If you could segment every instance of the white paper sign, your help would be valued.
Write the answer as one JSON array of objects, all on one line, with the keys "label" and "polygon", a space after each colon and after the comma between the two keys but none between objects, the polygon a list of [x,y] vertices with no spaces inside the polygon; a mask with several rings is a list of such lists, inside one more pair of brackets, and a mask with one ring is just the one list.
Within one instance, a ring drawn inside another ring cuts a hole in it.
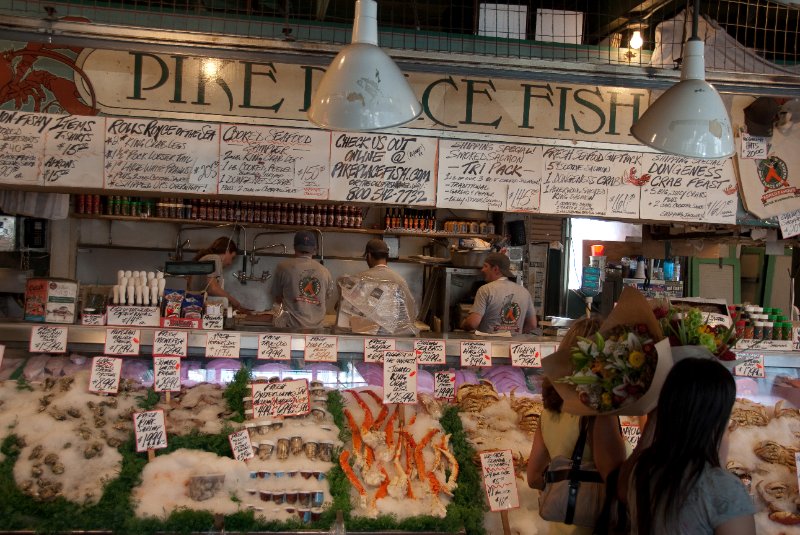
[{"label": "white paper sign", "polygon": [[47,114],[5,110],[0,110],[0,171],[0,182],[17,186],[30,185],[40,186],[43,182],[40,169],[43,162],[46,137],[43,133],[55,120],[59,116]]},{"label": "white paper sign", "polygon": [[492,346],[491,342],[477,341],[462,341],[460,355],[461,366],[475,366],[488,367],[492,365]]},{"label": "white paper sign", "polygon": [[30,344],[29,349],[31,353],[67,353],[67,341],[68,329],[65,327],[41,326],[32,327]]},{"label": "white paper sign", "polygon": [[395,350],[395,339],[385,338],[364,338],[364,361],[366,362],[379,363],[384,361],[384,351]]},{"label": "white paper sign", "polygon": [[187,348],[188,334],[186,331],[164,330],[154,330],[153,349],[153,356],[170,356],[187,357]]},{"label": "white paper sign", "polygon": [[133,414],[134,429],[136,441],[136,452],[144,452],[150,450],[161,449],[167,447],[167,437],[164,414],[163,410],[155,410],[136,413]]},{"label": "white paper sign", "polygon": [[89,391],[97,393],[117,393],[119,386],[122,359],[104,356],[97,356],[92,359],[92,366],[89,384]]},{"label": "white paper sign", "polygon": [[796,235],[800,234],[800,209],[787,212],[778,215],[778,218],[782,236],[785,239],[796,236]]},{"label": "white paper sign", "polygon": [[417,361],[414,351],[384,351],[383,377],[384,393],[383,399],[384,403],[416,404],[417,400]]},{"label": "white paper sign", "polygon": [[73,115],[54,116],[53,122],[48,126],[44,160],[41,172],[44,178],[44,186],[102,189],[102,174],[103,158],[105,118]]},{"label": "white paper sign", "polygon": [[308,362],[336,362],[338,355],[338,338],[335,336],[325,336],[309,335],[305,337],[305,343],[304,360]]},{"label": "white paper sign", "polygon": [[735,366],[734,371],[734,375],[744,377],[765,378],[764,358],[764,354],[751,354],[741,352],[737,353],[737,357],[747,359],[743,362]]},{"label": "white paper sign", "polygon": [[179,392],[181,389],[180,357],[160,357],[156,356],[154,359],[154,390],[157,392]]},{"label": "white paper sign", "polygon": [[455,399],[455,380],[456,380],[454,372],[434,372],[434,397],[437,399],[444,399],[448,400]]},{"label": "white paper sign", "polygon": [[249,433],[247,429],[242,430],[228,435],[229,442],[232,450],[234,459],[240,461],[245,461],[254,457],[254,453]]},{"label": "white paper sign", "polygon": [[252,391],[253,413],[254,419],[272,416],[296,416],[308,414],[310,410],[310,401],[307,379],[298,380],[288,380],[270,383],[255,383],[251,385]]},{"label": "white paper sign", "polygon": [[768,155],[767,146],[768,137],[754,136],[747,133],[742,133],[740,152],[740,158],[745,159],[766,159]]},{"label": "white paper sign", "polygon": [[510,344],[509,348],[512,366],[540,368],[542,366],[541,361],[541,352],[539,344],[529,343],[520,343],[516,344]]},{"label": "white paper sign", "polygon": [[107,309],[107,324],[121,326],[135,326],[158,327],[160,323],[160,312],[159,307],[135,306],[109,306]]},{"label": "white paper sign", "polygon": [[632,425],[623,424],[621,427],[623,437],[627,443],[631,445],[631,447],[635,449],[641,436],[641,428],[636,425]]},{"label": "white paper sign", "polygon": [[240,352],[240,333],[224,331],[222,332],[208,333],[206,344],[206,358],[239,358]]},{"label": "white paper sign", "polygon": [[290,360],[291,356],[291,335],[277,334],[261,334],[258,338],[258,351],[257,358],[268,360]]},{"label": "white paper sign", "polygon": [[446,364],[446,345],[444,340],[415,339],[414,343],[414,349],[417,359],[418,364],[422,365],[433,364]]},{"label": "white paper sign", "polygon": [[140,350],[140,329],[113,328],[106,330],[105,348],[104,353],[109,355],[132,356],[138,355]]},{"label": "white paper sign", "polygon": [[516,485],[513,459],[511,450],[499,450],[480,453],[483,480],[490,508],[493,512],[519,508],[518,490]]}]

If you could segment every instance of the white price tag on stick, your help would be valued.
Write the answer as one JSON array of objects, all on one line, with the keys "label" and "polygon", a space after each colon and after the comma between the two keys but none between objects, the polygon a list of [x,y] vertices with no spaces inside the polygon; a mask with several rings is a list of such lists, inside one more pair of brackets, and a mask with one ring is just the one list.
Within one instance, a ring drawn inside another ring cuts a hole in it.
[{"label": "white price tag on stick", "polygon": [[180,357],[154,357],[154,390],[157,392],[179,392],[181,389]]},{"label": "white price tag on stick", "polygon": [[245,461],[254,457],[254,453],[250,437],[247,429],[242,430],[228,435],[229,442],[232,450],[234,459],[240,461]]},{"label": "white price tag on stick", "polygon": [[456,380],[454,372],[434,372],[434,397],[437,399],[441,399],[450,400],[455,399],[455,380]]},{"label": "white price tag on stick", "polygon": [[92,365],[89,383],[89,391],[97,393],[110,394],[114,394],[118,392],[119,387],[122,359],[105,356],[97,356],[92,359]]},{"label": "white price tag on stick", "polygon": [[68,329],[65,327],[43,326],[33,326],[31,332],[31,337],[29,349],[30,353],[55,353],[62,354],[67,352],[67,341]]},{"label": "white price tag on stick", "polygon": [[414,351],[398,351],[385,351],[383,363],[384,392],[383,403],[413,404],[417,402],[417,361]]},{"label": "white price tag on stick", "polygon": [[491,511],[502,511],[519,507],[519,501],[512,455],[511,450],[497,450],[480,453],[483,481]]},{"label": "white price tag on stick", "polygon": [[136,442],[136,452],[142,452],[158,449],[166,448],[168,445],[164,414],[164,410],[155,410],[136,413],[133,414],[134,427]]}]

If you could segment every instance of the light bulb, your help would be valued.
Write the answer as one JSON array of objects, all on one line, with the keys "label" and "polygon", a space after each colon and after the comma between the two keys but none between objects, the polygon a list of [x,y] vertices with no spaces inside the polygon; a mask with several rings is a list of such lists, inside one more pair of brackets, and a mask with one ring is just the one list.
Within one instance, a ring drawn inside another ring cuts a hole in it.
[{"label": "light bulb", "polygon": [[629,45],[630,48],[637,50],[641,48],[643,44],[643,39],[640,31],[636,29],[631,37]]}]

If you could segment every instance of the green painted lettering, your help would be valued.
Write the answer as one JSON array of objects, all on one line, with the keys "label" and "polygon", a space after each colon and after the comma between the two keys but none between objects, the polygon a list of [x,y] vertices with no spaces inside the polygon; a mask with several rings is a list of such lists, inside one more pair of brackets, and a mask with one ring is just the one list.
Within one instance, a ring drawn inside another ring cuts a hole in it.
[{"label": "green painted lettering", "polygon": [[451,86],[457,93],[458,87],[452,77],[448,76],[447,78],[440,79],[433,82],[427,86],[423,93],[422,104],[424,114],[436,124],[449,128],[456,129],[457,125],[448,124],[436,118],[430,108],[430,96],[435,87],[443,83]]},{"label": "green painted lettering", "polygon": [[[553,93],[552,87],[548,84],[543,85],[521,84],[524,89],[523,108],[523,118],[521,126],[519,127],[532,129],[535,127],[530,124],[531,98],[545,99],[552,108],[553,105],[552,97]],[[533,94],[532,89],[534,88],[544,90],[544,94]]]},{"label": "green painted lettering", "polygon": [[324,68],[313,66],[301,66],[300,68],[304,70],[304,86],[303,107],[297,111],[303,112],[307,112],[310,107],[313,94],[313,71],[325,72]]},{"label": "green painted lettering", "polygon": [[[632,124],[638,120],[639,116],[640,100],[643,94],[637,93],[631,93],[633,100],[633,104],[622,104],[618,102],[618,97],[619,93],[612,91],[610,99],[609,120],[609,127],[606,133],[612,135],[619,135],[620,133],[616,131],[617,107],[619,106],[632,108]],[[630,135],[627,131],[625,134]]]},{"label": "green painted lettering", "polygon": [[[167,80],[169,75],[169,71],[165,62],[160,58],[154,54],[139,52],[129,52],[134,58],[133,94],[133,97],[126,97],[131,100],[147,100],[142,97],[142,92],[158,88],[164,84]],[[143,61],[145,57],[153,58],[161,68],[161,75],[158,81],[154,84],[148,87],[142,87],[143,69]]]},{"label": "green painted lettering", "polygon": [[184,58],[183,56],[171,56],[175,61],[175,73],[174,92],[173,99],[170,100],[171,103],[187,103],[182,97],[182,86]]},{"label": "green painted lettering", "polygon": [[487,84],[492,91],[496,90],[492,81],[490,80],[477,80],[463,79],[467,84],[466,106],[465,115],[465,121],[461,121],[460,124],[469,124],[498,127],[503,117],[498,117],[494,122],[478,122],[473,119],[474,104],[474,95],[478,93],[486,95],[491,102],[492,98],[491,95],[487,89],[475,90],[475,84]]},{"label": "green painted lettering", "polygon": [[572,90],[568,87],[556,87],[559,91],[559,114],[558,127],[554,130],[561,131],[569,131],[566,127],[567,94]]},{"label": "green painted lettering", "polygon": [[[240,108],[265,109],[271,110],[277,113],[284,102],[285,98],[281,98],[278,102],[270,106],[253,105],[252,103],[253,78],[256,76],[265,76],[271,79],[273,83],[278,83],[274,73],[275,69],[272,62],[261,63],[253,62],[243,62],[245,67],[243,86],[243,102]],[[263,66],[269,69],[266,71],[254,71],[253,66]]]},{"label": "green painted lettering", "polygon": [[595,95],[602,102],[603,98],[599,88],[595,86],[595,90],[581,89],[576,90],[574,98],[575,102],[580,105],[593,111],[599,119],[599,125],[593,130],[589,130],[585,129],[578,124],[575,114],[571,114],[574,131],[577,133],[594,134],[600,131],[605,124],[606,120],[603,110],[596,104],[588,100],[583,97],[584,94]]}]

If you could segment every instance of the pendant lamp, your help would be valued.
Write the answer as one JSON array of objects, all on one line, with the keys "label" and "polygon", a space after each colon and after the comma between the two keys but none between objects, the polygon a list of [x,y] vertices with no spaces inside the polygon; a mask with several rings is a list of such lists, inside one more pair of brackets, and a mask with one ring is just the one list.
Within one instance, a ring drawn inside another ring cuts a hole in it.
[{"label": "pendant lamp", "polygon": [[378,45],[377,14],[377,4],[375,0],[357,0],[352,42],[338,53],[324,75],[313,97],[308,113],[308,120],[326,129],[350,131],[368,131],[400,126],[421,115],[422,107],[403,74],[394,62]]},{"label": "pendant lamp", "polygon": [[685,43],[680,81],[665,92],[652,104],[631,128],[631,134],[642,143],[663,152],[692,158],[709,159],[728,158],[735,152],[731,123],[723,101],[714,87],[705,80],[704,53],[704,43],[698,36],[699,0],[695,0],[691,38]]}]

